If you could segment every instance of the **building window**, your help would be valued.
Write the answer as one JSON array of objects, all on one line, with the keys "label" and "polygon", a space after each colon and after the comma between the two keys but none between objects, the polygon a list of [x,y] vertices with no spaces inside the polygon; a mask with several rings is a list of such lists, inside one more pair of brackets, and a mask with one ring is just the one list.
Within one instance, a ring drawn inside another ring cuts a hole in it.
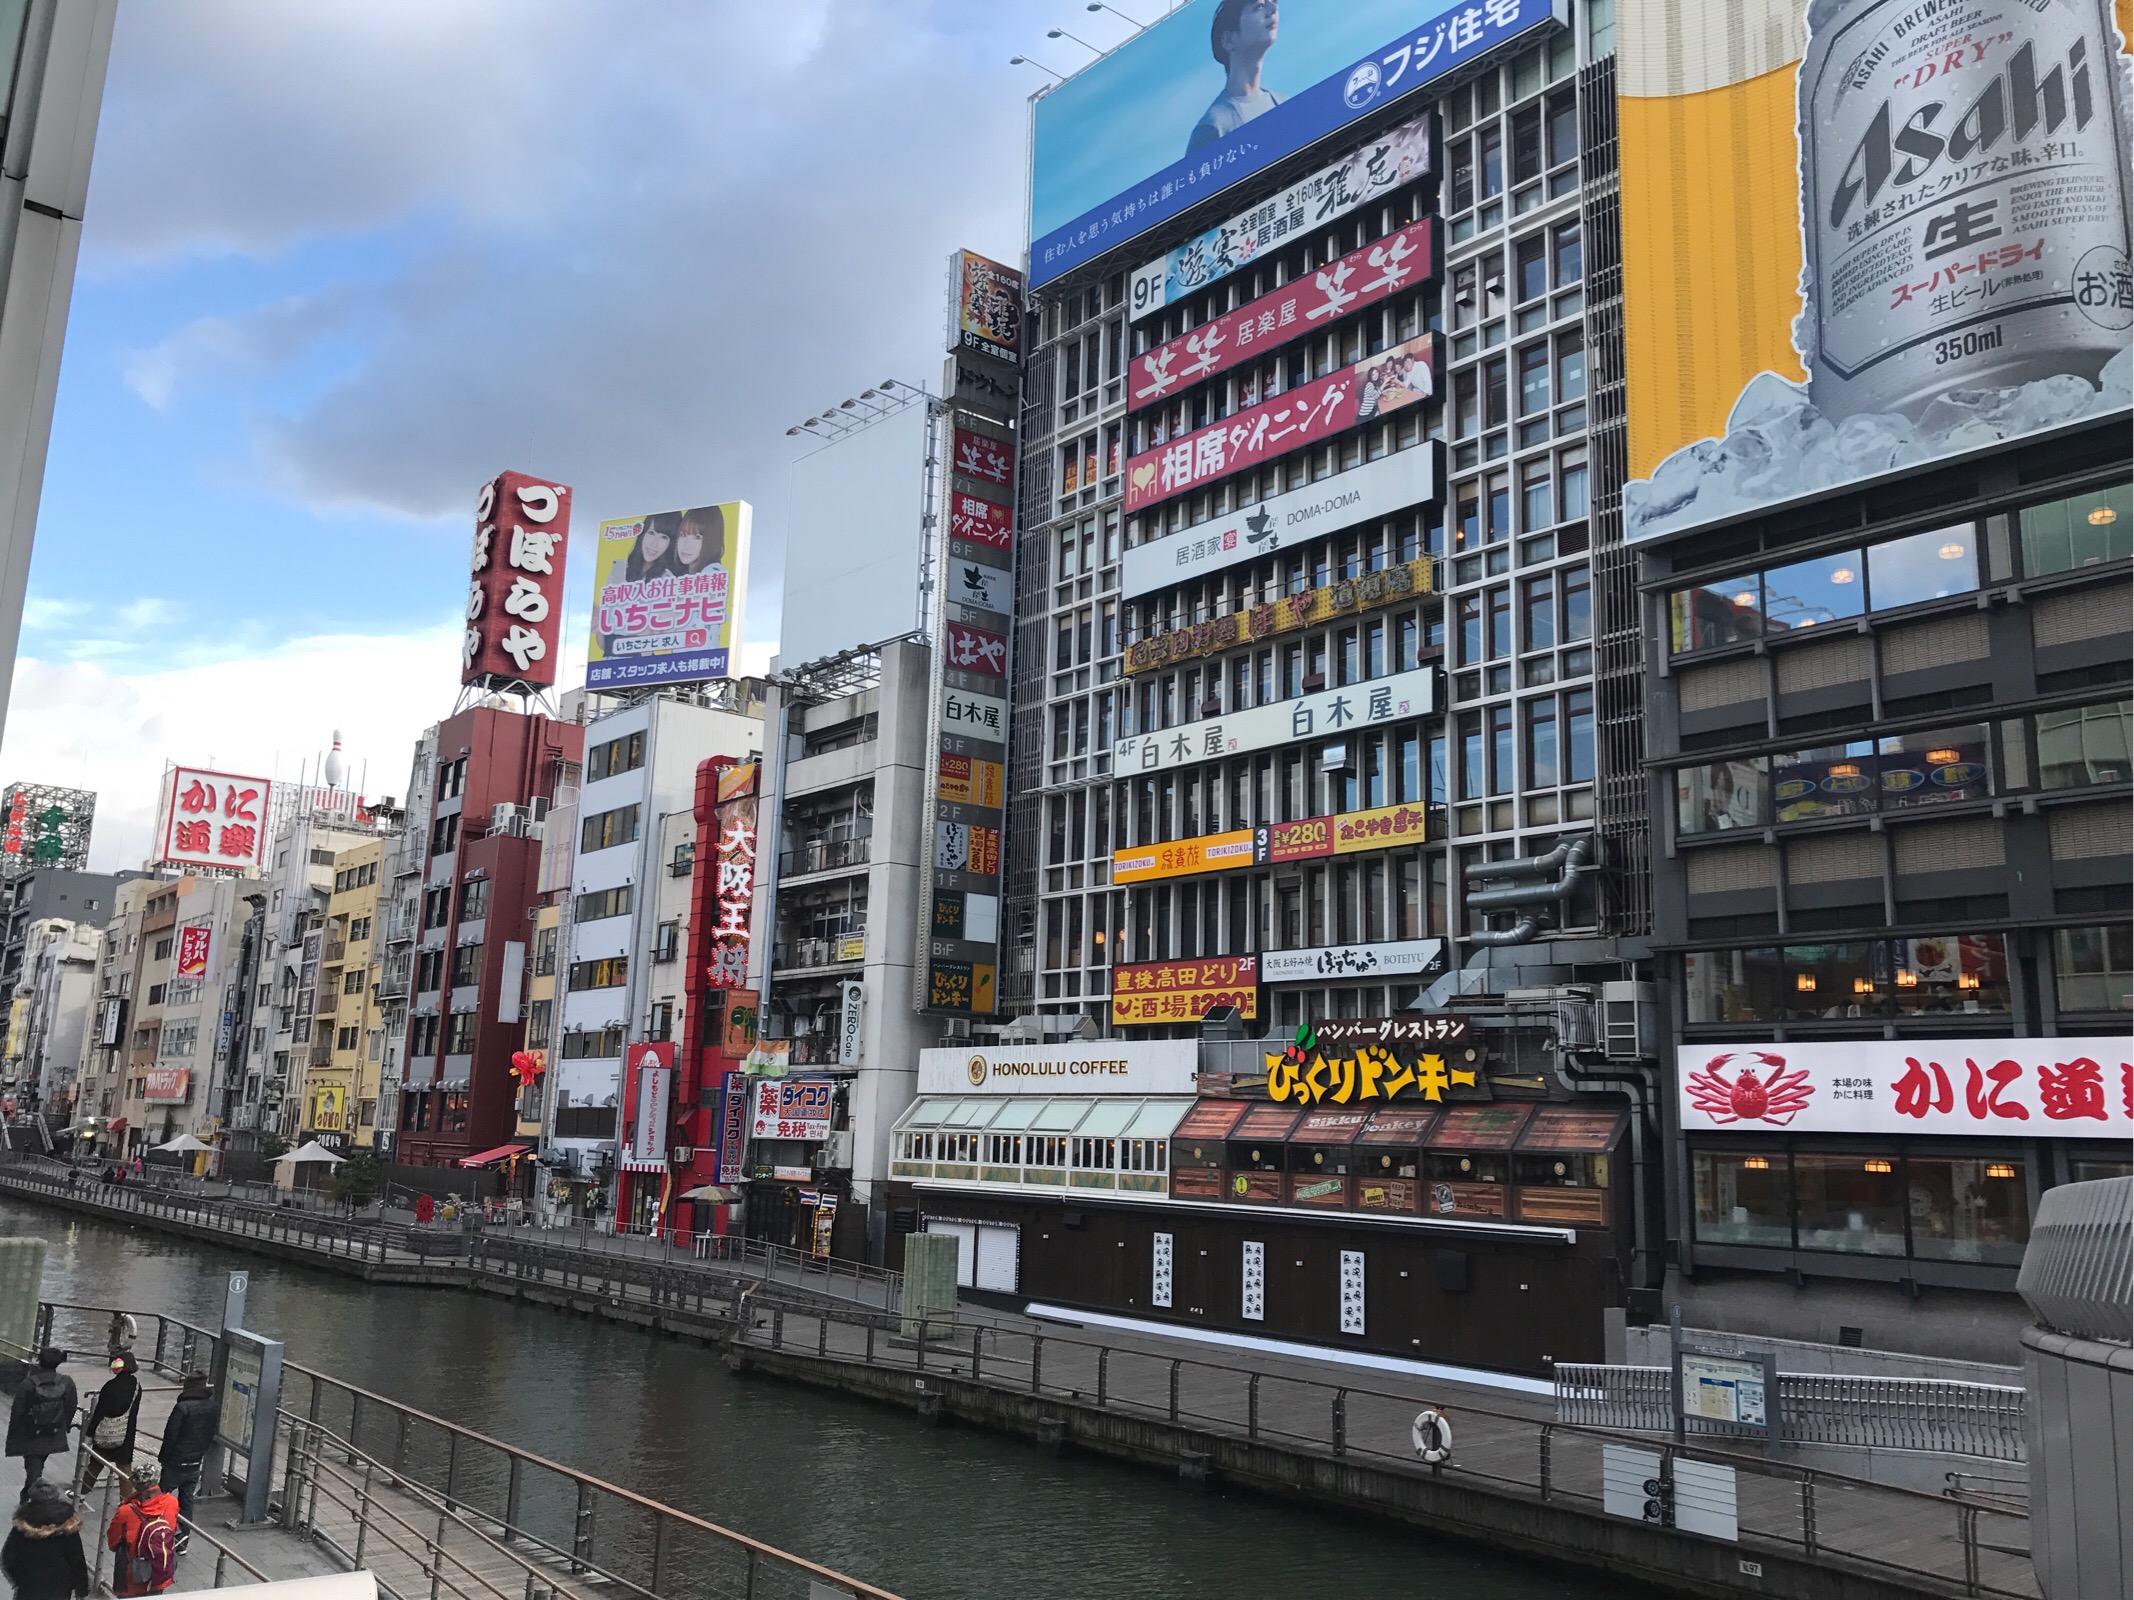
[{"label": "building window", "polygon": [[490,881],[486,878],[473,878],[462,884],[460,896],[458,920],[463,923],[481,920],[486,916],[490,893]]},{"label": "building window", "polygon": [[673,1026],[675,1007],[673,1001],[661,1001],[653,1004],[649,1012],[646,1037],[649,1041],[658,1042],[670,1041],[673,1037]]},{"label": "building window", "polygon": [[346,995],[356,995],[362,993],[366,974],[364,969],[359,967],[344,971],[342,993]]},{"label": "building window", "polygon": [[1790,1158],[1784,1151],[1752,1151],[1738,1154],[1700,1150],[1693,1153],[1697,1237],[1700,1242],[1791,1249],[1792,1238]]},{"label": "building window", "polygon": [[456,846],[459,816],[453,815],[436,819],[432,826],[429,855],[435,856],[451,852]]},{"label": "building window", "polygon": [[446,926],[450,918],[452,892],[448,885],[425,889],[423,907],[423,929],[440,928]]},{"label": "building window", "polygon": [[2134,554],[2134,487],[2122,484],[2023,509],[2019,515],[2025,575],[2032,577],[2125,559]]},{"label": "building window", "polygon": [[417,955],[415,967],[415,992],[422,993],[437,990],[441,985],[445,952],[441,950],[423,951]]},{"label": "building window", "polygon": [[632,906],[633,888],[629,884],[618,887],[579,895],[574,904],[574,921],[581,923],[629,914]]},{"label": "building window", "polygon": [[588,753],[585,770],[585,781],[593,782],[639,769],[644,765],[646,734],[641,730],[596,746]]},{"label": "building window", "polygon": [[468,1054],[474,1049],[477,1017],[472,1011],[453,1014],[448,1021],[445,1054],[452,1055]]},{"label": "building window", "polygon": [[344,1026],[337,1030],[335,1048],[339,1051],[346,1052],[353,1051],[359,1046],[360,1030],[355,1026]]},{"label": "building window", "polygon": [[572,963],[568,970],[568,988],[573,991],[624,986],[627,981],[627,958],[616,957]]},{"label": "building window", "polygon": [[452,952],[451,982],[454,989],[479,984],[482,967],[484,945],[477,943],[459,947]]},{"label": "building window", "polygon": [[167,960],[172,953],[173,941],[171,937],[166,936],[157,940],[152,951],[152,960]]},{"label": "building window", "polygon": [[2134,735],[2134,701],[2123,701],[2062,711],[2039,713],[2036,719],[2040,787],[2048,790],[2127,782],[2134,766],[2130,766],[2130,735]]},{"label": "building window", "polygon": [[581,826],[581,853],[587,853],[636,841],[639,836],[641,807],[635,803],[620,808],[586,817]]},{"label": "building window", "polygon": [[561,1055],[566,1060],[591,1059],[609,1059],[620,1055],[623,1047],[622,1029],[618,1028],[570,1031],[563,1034]]},{"label": "building window", "polygon": [[670,920],[659,924],[656,930],[653,958],[656,962],[665,963],[674,961],[679,958],[681,926],[680,921]]},{"label": "building window", "polygon": [[1950,934],[1907,939],[1839,942],[1690,953],[1684,957],[1687,1020],[1695,1024],[1723,1024],[1830,1021],[1915,1015],[2003,1013],[2011,1007],[2005,950],[2002,936]]},{"label": "building window", "polygon": [[2116,924],[2093,927],[2055,929],[2052,935],[2057,1006],[2061,1012],[2101,1012],[2126,1013],[2134,1010],[2134,925]]}]

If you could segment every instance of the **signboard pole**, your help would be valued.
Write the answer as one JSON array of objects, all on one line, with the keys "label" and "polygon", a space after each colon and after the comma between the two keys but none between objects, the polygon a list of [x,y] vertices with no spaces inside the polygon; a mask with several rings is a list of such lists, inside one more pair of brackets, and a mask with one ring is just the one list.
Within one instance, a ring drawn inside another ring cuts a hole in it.
[{"label": "signboard pole", "polygon": [[1678,1303],[1670,1308],[1670,1395],[1675,1444],[1684,1444],[1686,1433],[1682,1363],[1682,1323],[1680,1307]]},{"label": "signboard pole", "polygon": [[226,1330],[222,1346],[223,1381],[217,1386],[217,1418],[214,1442],[229,1452],[231,1488],[241,1498],[240,1528],[267,1524],[282,1382],[284,1345],[234,1326]]}]

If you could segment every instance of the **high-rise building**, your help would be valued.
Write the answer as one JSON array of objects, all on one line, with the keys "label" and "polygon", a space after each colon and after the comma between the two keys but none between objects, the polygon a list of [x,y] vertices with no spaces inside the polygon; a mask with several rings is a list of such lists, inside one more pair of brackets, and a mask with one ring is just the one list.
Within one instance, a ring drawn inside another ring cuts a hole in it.
[{"label": "high-rise building", "polygon": [[408,1029],[396,1110],[394,1157],[403,1166],[442,1168],[507,1145],[517,1125],[518,1086],[511,1072],[511,1055],[523,1047],[526,968],[537,901],[542,824],[560,784],[582,758],[583,728],[540,714],[522,714],[485,700],[438,724],[428,816],[419,820],[425,848],[420,921],[413,963]]},{"label": "high-rise building", "polygon": [[94,144],[117,0],[33,0],[9,8],[0,22],[0,730],[12,681]]},{"label": "high-rise building", "polygon": [[33,922],[28,931],[23,965],[10,1009],[17,1019],[10,1028],[6,1057],[7,1088],[27,1108],[57,1115],[70,1110],[93,998],[96,965],[101,946],[101,930],[97,925],[54,918]]},{"label": "high-rise building", "polygon": [[[0,882],[0,995],[13,993],[24,972],[29,931],[36,922],[58,919],[101,928],[112,912],[116,887],[139,873],[98,874],[58,866],[30,870]],[[5,1034],[0,1034],[0,1046],[8,1042]]]},{"label": "high-rise building", "polygon": [[391,881],[381,880],[391,841],[381,837],[337,852],[325,914],[313,1034],[298,1116],[299,1134],[337,1152],[371,1149],[378,1126],[377,1108],[386,1037],[380,995],[384,941],[380,912]]}]

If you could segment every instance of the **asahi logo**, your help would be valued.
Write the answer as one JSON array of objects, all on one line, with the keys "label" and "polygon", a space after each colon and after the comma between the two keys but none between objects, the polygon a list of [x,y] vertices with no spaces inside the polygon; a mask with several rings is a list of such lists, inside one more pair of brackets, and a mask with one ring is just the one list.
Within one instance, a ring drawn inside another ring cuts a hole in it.
[{"label": "asahi logo", "polygon": [[[2087,129],[2094,112],[2086,39],[2076,38],[2063,65],[2054,65],[2042,80],[2037,76],[2035,43],[2025,40],[2003,71],[1996,73],[1952,122],[1943,122],[1950,103],[1939,98],[1919,104],[1893,132],[1893,99],[1884,99],[1848,162],[1830,199],[1829,226],[1841,227],[1858,201],[1871,210],[1887,185],[1906,186],[1919,181],[1946,157],[1954,164],[1990,154],[2011,130],[2018,144],[2038,132],[2050,137],[2072,116],[2076,133]],[[1961,47],[1952,46],[1946,62],[1929,62],[1908,73],[1898,87],[1912,89],[1983,64],[1985,44],[1966,40]]]}]

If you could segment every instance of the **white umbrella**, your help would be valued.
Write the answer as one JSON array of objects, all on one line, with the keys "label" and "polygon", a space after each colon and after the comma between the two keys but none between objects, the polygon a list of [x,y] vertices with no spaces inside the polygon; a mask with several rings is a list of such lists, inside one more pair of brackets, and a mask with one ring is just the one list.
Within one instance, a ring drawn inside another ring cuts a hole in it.
[{"label": "white umbrella", "polygon": [[215,1147],[200,1140],[187,1132],[166,1143],[153,1147],[160,1152],[185,1153],[212,1151]]},{"label": "white umbrella", "polygon": [[321,1162],[338,1165],[345,1159],[327,1150],[316,1141],[312,1141],[276,1159],[275,1164]]}]

